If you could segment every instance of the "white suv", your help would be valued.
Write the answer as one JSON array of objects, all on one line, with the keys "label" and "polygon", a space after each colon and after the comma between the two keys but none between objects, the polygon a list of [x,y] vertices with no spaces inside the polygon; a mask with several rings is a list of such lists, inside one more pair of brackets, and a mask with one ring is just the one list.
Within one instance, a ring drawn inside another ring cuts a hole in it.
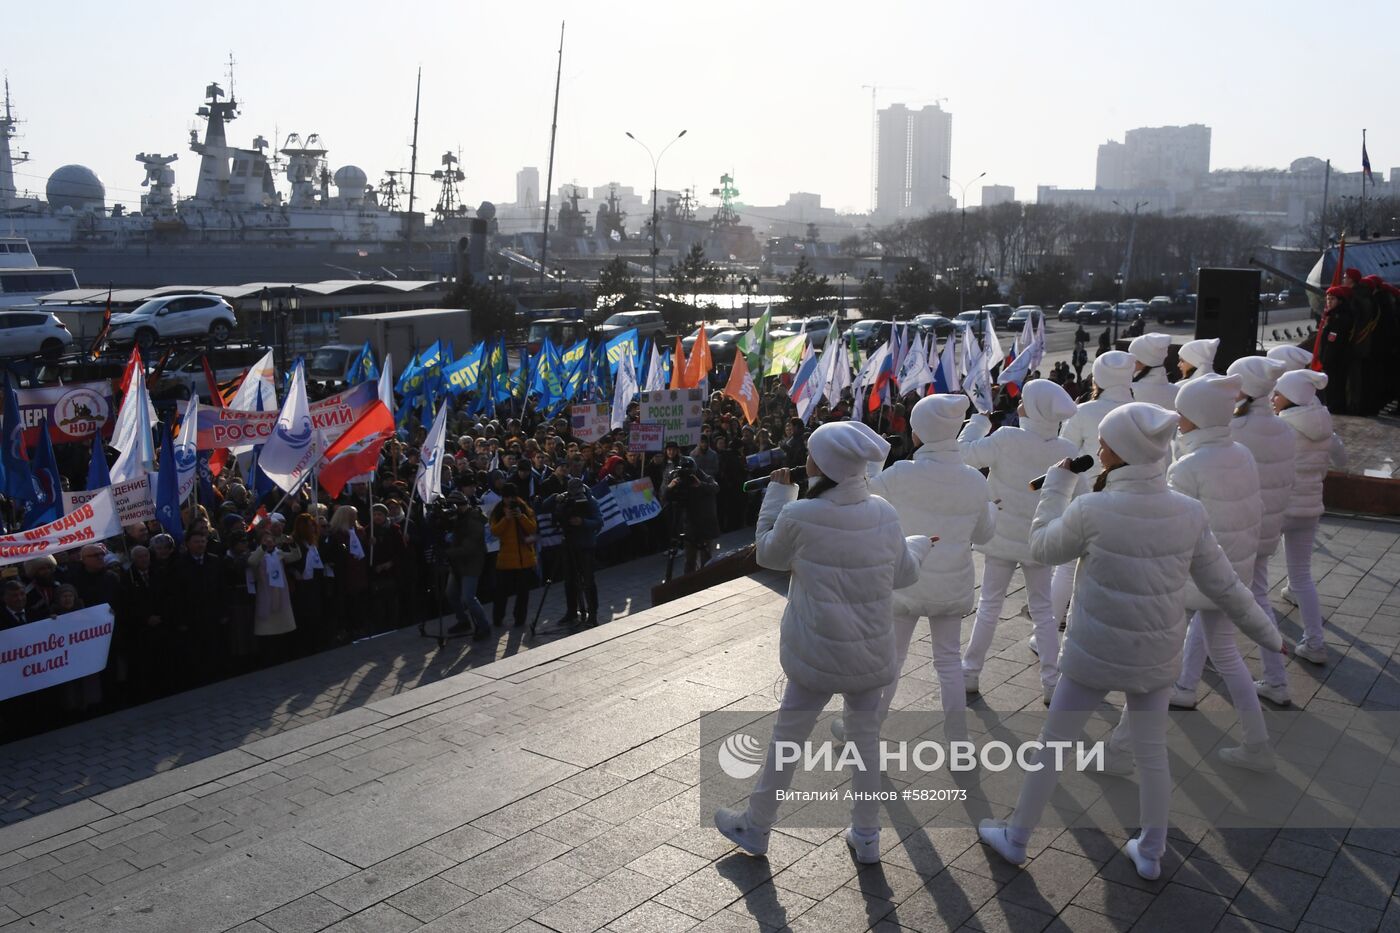
[{"label": "white suv", "polygon": [[7,357],[21,357],[40,354],[47,358],[56,358],[74,339],[67,327],[52,313],[42,311],[8,310],[0,313],[0,355]]},{"label": "white suv", "polygon": [[232,307],[219,296],[196,295],[168,295],[148,300],[130,312],[112,315],[109,339],[114,344],[134,343],[146,350],[158,340],[206,338],[217,344],[225,343],[238,325]]}]

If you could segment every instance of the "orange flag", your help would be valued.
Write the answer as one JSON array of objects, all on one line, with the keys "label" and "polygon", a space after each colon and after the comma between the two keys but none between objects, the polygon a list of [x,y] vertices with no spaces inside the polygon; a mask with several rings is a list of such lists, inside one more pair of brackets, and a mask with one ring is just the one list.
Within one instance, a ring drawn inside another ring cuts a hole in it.
[{"label": "orange flag", "polygon": [[671,382],[669,388],[673,390],[694,387],[696,383],[688,382],[690,365],[687,359],[684,350],[681,337],[677,335],[675,348],[671,364]]},{"label": "orange flag", "polygon": [[688,362],[686,380],[689,387],[700,387],[713,367],[713,363],[704,325],[701,325]]},{"label": "orange flag", "polygon": [[756,422],[758,417],[758,397],[755,385],[743,354],[738,352],[735,357],[735,361],[728,382],[723,391],[724,395],[731,397],[737,401],[744,413],[746,421],[751,424]]}]

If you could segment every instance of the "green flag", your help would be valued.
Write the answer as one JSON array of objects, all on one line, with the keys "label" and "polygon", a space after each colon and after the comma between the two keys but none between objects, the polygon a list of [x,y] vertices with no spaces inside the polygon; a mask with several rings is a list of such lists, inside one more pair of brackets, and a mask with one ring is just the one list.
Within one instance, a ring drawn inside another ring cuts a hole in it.
[{"label": "green flag", "polygon": [[777,341],[772,346],[772,356],[764,375],[769,376],[779,375],[784,372],[795,371],[800,367],[807,340],[807,335],[800,333]]},{"label": "green flag", "polygon": [[855,334],[851,332],[849,340],[849,353],[851,366],[858,372],[862,364],[861,354],[858,342]]},{"label": "green flag", "polygon": [[763,369],[763,360],[768,342],[768,333],[771,316],[771,307],[764,311],[754,323],[750,330],[735,343],[738,348],[744,354],[750,372],[761,376]]}]

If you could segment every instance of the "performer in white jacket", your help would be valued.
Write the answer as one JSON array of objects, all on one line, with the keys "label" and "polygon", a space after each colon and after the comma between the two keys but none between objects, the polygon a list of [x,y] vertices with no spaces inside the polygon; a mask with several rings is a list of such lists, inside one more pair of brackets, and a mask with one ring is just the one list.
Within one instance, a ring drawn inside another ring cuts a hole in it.
[{"label": "performer in white jacket", "polygon": [[1138,336],[1129,343],[1129,352],[1137,362],[1132,389],[1134,400],[1156,404],[1167,409],[1173,409],[1177,387],[1168,380],[1164,364],[1171,344],[1170,335],[1154,332]]},{"label": "performer in white jacket", "polygon": [[[1123,847],[1143,878],[1158,878],[1166,838],[1171,787],[1165,743],[1167,701],[1178,666],[1185,625],[1184,596],[1188,578],[1251,637],[1273,652],[1281,648],[1278,633],[1253,600],[1211,532],[1203,504],[1168,488],[1164,473],[1168,446],[1177,426],[1177,415],[1153,405],[1133,402],[1110,413],[1100,426],[1104,490],[1070,499],[1077,478],[1064,462],[1049,472],[1033,522],[1030,541],[1032,559],[1048,564],[1079,560],[1071,620],[1066,632],[1060,679],[1043,732],[1044,741],[1074,741],[1108,691],[1124,690],[1132,723],[1132,745],[1140,776],[1141,834]],[[1058,781],[1053,748],[1043,750],[1038,760],[1042,769],[1028,773],[1010,820],[982,820],[980,838],[1012,864],[1024,863],[1027,843]]]},{"label": "performer in white jacket", "polygon": [[1267,357],[1284,363],[1286,373],[1302,369],[1310,368],[1312,361],[1312,352],[1296,345],[1286,345],[1271,348],[1267,353]]},{"label": "performer in white jacket", "polygon": [[860,862],[879,861],[879,802],[872,797],[881,787],[878,751],[878,710],[884,688],[899,675],[892,620],[892,591],[915,583],[932,543],[927,536],[904,537],[895,508],[870,493],[866,470],[868,461],[884,461],[890,444],[862,423],[846,421],[824,424],[809,436],[806,468],[813,487],[801,502],[786,470],[776,470],[763,500],[756,531],[756,559],[761,567],[791,571],[787,605],[780,625],[779,660],[788,681],[764,764],[745,811],[719,808],[714,822],[721,833],[752,855],[764,855],[778,808],[777,794],[791,785],[795,769],[775,766],[775,743],[806,741],[820,713],[835,693],[844,695],[847,736],[868,766],[853,775],[853,789],[866,797],[855,802],[846,838]]},{"label": "performer in white jacket", "polygon": [[[923,561],[918,582],[894,593],[894,626],[897,669],[902,670],[919,616],[928,616],[934,665],[939,681],[946,731],[951,738],[965,738],[965,687],[960,655],[961,619],[973,608],[976,579],[971,547],[989,542],[996,526],[997,512],[986,478],[963,460],[957,438],[968,405],[965,395],[931,395],[920,400],[912,409],[910,419],[914,444],[919,445],[911,460],[896,462],[871,481],[871,490],[896,508],[904,532],[937,537],[937,544]],[[879,710],[884,718],[898,688],[898,679],[885,687]]]},{"label": "performer in white jacket", "polygon": [[1055,463],[1078,452],[1073,442],[1059,436],[1061,425],[1075,413],[1074,403],[1059,385],[1044,379],[1027,381],[1022,390],[1019,427],[1004,427],[989,435],[990,421],[983,413],[974,415],[958,439],[964,459],[970,467],[987,470],[992,495],[1001,503],[992,540],[977,547],[985,556],[976,620],[961,662],[968,693],[980,693],[979,680],[996,628],[1013,571],[1020,565],[1040,659],[1040,671],[1044,698],[1047,705],[1059,676],[1057,661],[1059,638],[1053,615],[1050,590],[1052,567],[1030,559],[1028,541],[1030,525],[1040,494],[1029,489],[1028,483]]},{"label": "performer in white jacket", "polygon": [[[1345,453],[1340,440],[1334,433],[1331,415],[1316,393],[1327,386],[1327,374],[1302,368],[1279,377],[1271,402],[1281,421],[1295,432],[1294,484],[1284,512],[1282,529],[1289,588],[1298,605],[1305,636],[1292,650],[1298,658],[1320,665],[1327,660],[1320,603],[1312,576],[1311,561],[1319,519],[1323,511],[1323,484],[1330,465],[1345,466]],[[1290,701],[1282,658],[1263,657],[1263,677],[1257,684],[1260,695],[1280,704]]]},{"label": "performer in white jacket", "polygon": [[[1209,527],[1242,581],[1252,579],[1258,550],[1262,515],[1259,476],[1250,450],[1231,438],[1231,420],[1241,388],[1241,377],[1210,374],[1183,383],[1178,393],[1179,433],[1174,443],[1179,456],[1166,473],[1169,487],[1204,504]],[[1187,583],[1185,609],[1192,613],[1187,640],[1200,639],[1225,684],[1242,722],[1243,746],[1222,748],[1219,756],[1228,763],[1258,771],[1273,771],[1275,762],[1258,696],[1236,640],[1236,630],[1226,615],[1194,585]],[[1189,695],[1189,706],[1195,706],[1195,680],[1188,691],[1178,682],[1175,692]],[[1128,744],[1115,733],[1114,751],[1128,751]]]},{"label": "performer in white jacket", "polygon": [[[1237,360],[1228,367],[1228,374],[1240,378],[1240,391],[1231,425],[1231,438],[1246,447],[1253,457],[1258,478],[1261,503],[1259,541],[1252,573],[1242,577],[1249,585],[1257,603],[1268,618],[1277,625],[1269,595],[1268,562],[1280,543],[1284,509],[1292,491],[1294,444],[1292,433],[1265,403],[1284,367],[1280,361],[1251,355]],[[1171,701],[1172,707],[1195,709],[1198,689],[1207,656],[1207,647],[1203,629],[1194,625],[1189,631],[1183,654],[1182,667]]]},{"label": "performer in white jacket", "polygon": [[1178,392],[1188,382],[1214,372],[1214,361],[1219,345],[1219,338],[1203,338],[1189,341],[1183,345],[1178,352],[1178,369],[1182,378],[1177,384]]}]

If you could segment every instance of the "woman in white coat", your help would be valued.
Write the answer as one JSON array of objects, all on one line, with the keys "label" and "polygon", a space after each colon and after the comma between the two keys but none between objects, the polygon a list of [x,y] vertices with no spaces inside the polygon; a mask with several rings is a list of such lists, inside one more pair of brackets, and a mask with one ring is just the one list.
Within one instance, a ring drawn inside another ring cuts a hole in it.
[{"label": "woman in white coat", "polygon": [[[1299,658],[1317,665],[1327,662],[1320,603],[1311,571],[1312,552],[1323,505],[1323,484],[1330,465],[1345,466],[1345,450],[1334,433],[1331,415],[1316,393],[1327,386],[1327,374],[1302,368],[1279,377],[1270,403],[1281,421],[1295,432],[1294,484],[1284,512],[1282,530],[1289,589],[1299,608],[1304,634],[1292,652]],[[1257,684],[1260,695],[1276,702],[1290,701],[1282,658],[1264,657],[1264,676]]]},{"label": "woman in white coat", "polygon": [[1214,361],[1219,345],[1219,338],[1204,338],[1189,341],[1183,345],[1178,352],[1178,370],[1181,377],[1177,384],[1178,393],[1186,383],[1203,377],[1214,372]]},{"label": "woman in white coat", "polygon": [[[1252,579],[1259,546],[1262,511],[1258,470],[1248,449],[1232,439],[1230,426],[1242,381],[1240,377],[1210,374],[1185,382],[1178,393],[1179,432],[1174,444],[1179,456],[1166,473],[1169,487],[1204,504],[1210,529],[1242,581]],[[1185,599],[1186,610],[1192,613],[1187,639],[1201,638],[1241,719],[1243,746],[1222,748],[1219,756],[1228,763],[1258,771],[1274,770],[1274,758],[1254,681],[1240,653],[1234,626],[1223,612],[1194,585],[1188,584]],[[1195,702],[1195,685],[1188,691],[1192,707]],[[1123,742],[1114,742],[1117,749],[1127,749]]]},{"label": "woman in white coat", "polygon": [[1129,343],[1129,352],[1137,363],[1132,388],[1134,401],[1153,403],[1169,410],[1173,409],[1177,386],[1169,382],[1165,368],[1165,362],[1172,339],[1166,334],[1153,332],[1138,336]]},{"label": "woman in white coat", "polygon": [[1044,700],[1048,704],[1059,676],[1057,661],[1059,639],[1051,603],[1051,567],[1030,558],[1028,541],[1031,521],[1040,495],[1027,485],[1054,464],[1077,453],[1074,443],[1059,436],[1062,424],[1076,412],[1074,403],[1059,385],[1039,378],[1023,385],[1019,427],[1004,427],[989,435],[990,421],[983,413],[974,415],[958,439],[965,462],[975,469],[987,469],[992,496],[1000,502],[993,538],[977,548],[985,557],[977,614],[962,663],[967,693],[980,693],[980,675],[993,639],[1013,571],[1020,565],[1038,650]]},{"label": "woman in white coat", "polygon": [[[960,656],[961,620],[973,608],[976,580],[971,548],[991,540],[998,516],[986,478],[964,462],[957,439],[967,407],[965,395],[931,395],[920,400],[912,409],[910,419],[914,444],[919,445],[911,460],[896,462],[871,481],[871,490],[896,508],[904,532],[935,537],[938,542],[923,561],[917,583],[894,593],[894,626],[897,669],[902,670],[919,616],[928,616],[934,666],[939,682],[946,727],[949,737],[965,738],[966,695]],[[881,718],[888,712],[899,683],[897,679],[885,687],[880,706]]]},{"label": "woman in white coat", "polygon": [[877,713],[884,689],[899,673],[892,622],[893,590],[914,584],[932,543],[927,536],[904,537],[895,507],[871,494],[866,469],[869,461],[884,461],[890,444],[862,423],[846,421],[823,424],[808,439],[807,473],[812,482],[809,498],[799,501],[787,470],[775,471],[761,507],[756,533],[756,559],[761,567],[791,571],[787,603],[780,627],[779,656],[788,681],[764,764],[745,811],[720,808],[714,818],[720,832],[751,855],[765,855],[778,808],[778,795],[793,781],[794,769],[775,766],[776,743],[806,741],[822,709],[837,692],[844,696],[846,729],[863,762],[873,763],[853,776],[853,790],[865,797],[855,802],[846,839],[860,862],[879,861],[879,802],[872,797],[880,790]]},{"label": "woman in white coat", "polygon": [[[1071,498],[1077,479],[1065,462],[1048,472],[1030,536],[1031,558],[1047,564],[1079,560],[1071,620],[1066,632],[1060,679],[1043,732],[1044,741],[1074,741],[1108,691],[1124,690],[1132,723],[1133,752],[1140,772],[1140,835],[1123,847],[1144,879],[1158,878],[1166,839],[1171,786],[1165,742],[1167,701],[1178,666],[1185,625],[1184,596],[1188,578],[1266,650],[1279,651],[1279,634],[1253,600],[1211,532],[1203,504],[1168,488],[1164,471],[1168,447],[1177,425],[1176,415],[1152,404],[1134,403],[1112,411],[1100,425],[1104,491]],[[982,820],[979,837],[1012,864],[1025,862],[1027,842],[1058,782],[1053,749],[1044,749],[1038,760],[1042,768],[1025,777],[1016,808],[1008,820]]]}]

